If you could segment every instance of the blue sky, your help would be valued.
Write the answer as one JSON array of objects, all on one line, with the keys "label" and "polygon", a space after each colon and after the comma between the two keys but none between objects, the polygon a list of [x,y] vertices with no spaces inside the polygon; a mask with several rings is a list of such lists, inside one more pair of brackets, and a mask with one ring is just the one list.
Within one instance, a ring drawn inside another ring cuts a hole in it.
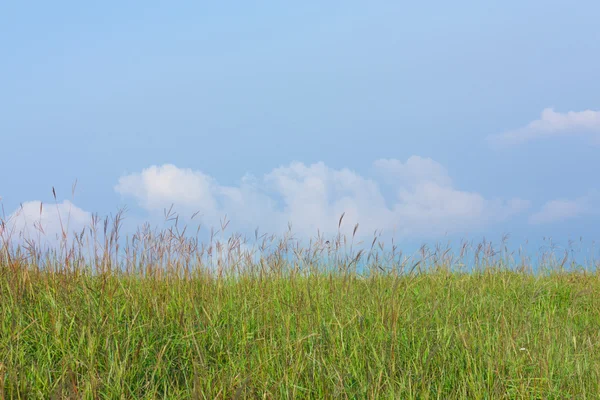
[{"label": "blue sky", "polygon": [[[90,212],[114,213],[119,206],[128,205],[131,223],[157,219],[170,202],[185,216],[199,210],[204,224],[214,224],[227,212],[236,230],[281,230],[290,219],[302,235],[336,230],[340,211],[346,211],[349,230],[358,221],[369,236],[375,226],[388,232],[397,227],[401,240],[436,241],[446,231],[454,237],[512,234],[515,243],[551,236],[565,245],[568,238],[598,239],[600,200],[597,173],[600,167],[600,31],[597,26],[600,4],[596,1],[518,1],[488,2],[473,1],[416,3],[396,2],[263,2],[203,5],[198,2],[104,2],[100,3],[62,2],[30,4],[18,2],[0,5],[1,93],[0,104],[0,194],[5,212],[15,222],[26,217],[15,214],[21,204],[29,204],[29,221],[41,202],[52,203],[51,187],[55,186],[60,202],[70,199],[78,209],[74,224],[86,222]],[[46,207],[45,224],[57,226],[50,209]],[[71,184],[78,179],[75,197],[71,199]]]}]

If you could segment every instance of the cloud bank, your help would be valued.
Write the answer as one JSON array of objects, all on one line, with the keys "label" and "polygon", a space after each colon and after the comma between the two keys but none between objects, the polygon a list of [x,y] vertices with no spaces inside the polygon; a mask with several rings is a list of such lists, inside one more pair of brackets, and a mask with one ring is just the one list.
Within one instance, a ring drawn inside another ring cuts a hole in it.
[{"label": "cloud bank", "polygon": [[547,108],[542,111],[540,118],[531,122],[524,127],[487,137],[492,146],[503,147],[521,144],[537,139],[554,136],[565,135],[576,135],[587,134],[595,135],[596,139],[600,139],[600,111],[587,110],[578,112],[574,111],[570,111],[565,113],[556,112],[553,108]]},{"label": "cloud bank", "polygon": [[542,206],[540,210],[529,217],[529,223],[534,224],[546,224],[566,221],[572,219],[598,214],[600,211],[595,193],[574,199],[558,199],[549,201]]},{"label": "cloud bank", "polygon": [[[404,162],[394,159],[381,159],[373,163],[376,179],[362,176],[346,168],[339,169],[331,168],[321,162],[310,165],[298,162],[276,168],[261,177],[246,175],[234,186],[222,185],[204,172],[168,164],[150,167],[120,178],[114,190],[126,198],[130,198],[150,213],[160,213],[173,204],[177,212],[190,215],[197,211],[204,225],[217,227],[226,213],[235,230],[252,230],[259,226],[262,232],[281,233],[291,222],[293,233],[314,236],[319,231],[326,234],[337,234],[340,215],[345,212],[342,233],[350,233],[356,223],[360,224],[359,233],[371,236],[376,229],[399,235],[425,238],[480,229],[488,224],[504,220],[528,208],[528,202],[520,199],[502,200],[485,198],[480,194],[456,189],[444,166],[430,159],[414,156]],[[383,188],[394,194],[391,199],[385,199]]]},{"label": "cloud bank", "polygon": [[43,204],[39,201],[30,201],[22,204],[21,207],[9,215],[0,234],[6,239],[10,236],[11,241],[34,240],[37,244],[41,244],[45,243],[54,245],[60,242],[63,236],[63,232],[67,233],[67,238],[71,238],[74,233],[79,233],[91,222],[92,214],[83,210],[67,200],[56,204]]}]

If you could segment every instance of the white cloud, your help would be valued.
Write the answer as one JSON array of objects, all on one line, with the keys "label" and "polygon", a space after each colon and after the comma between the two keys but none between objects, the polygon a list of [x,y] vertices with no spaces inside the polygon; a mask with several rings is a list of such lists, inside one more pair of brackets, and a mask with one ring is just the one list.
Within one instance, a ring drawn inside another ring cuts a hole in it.
[{"label": "white cloud", "polygon": [[176,202],[185,204],[192,203],[203,209],[212,210],[217,206],[213,195],[217,185],[212,178],[198,171],[193,171],[189,169],[181,169],[171,165],[165,165],[161,167],[153,166],[144,170],[142,175],[128,175],[119,179],[116,189],[120,193],[124,191],[142,201],[141,207],[151,209]]},{"label": "white cloud", "polygon": [[598,212],[598,208],[594,206],[593,196],[589,195],[574,199],[558,199],[550,201],[544,204],[540,210],[529,217],[529,223],[534,224],[539,224],[559,222],[584,216],[594,214]]},{"label": "white cloud", "polygon": [[374,162],[374,166],[384,177],[388,183],[399,184],[412,185],[425,182],[430,181],[442,186],[450,186],[452,182],[446,170],[442,165],[431,159],[417,156],[412,156],[404,163],[396,159],[379,159]]},{"label": "white cloud", "polygon": [[[295,234],[314,236],[318,230],[327,234],[336,234],[340,215],[345,212],[343,232],[349,233],[356,223],[360,223],[359,234],[372,235],[375,230],[395,231],[400,234],[428,237],[482,228],[485,224],[503,220],[525,209],[529,203],[518,199],[507,201],[486,199],[478,193],[466,192],[454,188],[445,168],[433,160],[414,156],[403,162],[394,159],[374,161],[374,170],[383,178],[379,181],[362,176],[348,169],[333,169],[321,162],[309,165],[298,162],[277,168],[259,178],[247,174],[236,186],[223,186],[211,177],[199,171],[178,168],[173,165],[154,166],[120,178],[115,190],[123,196],[133,197],[139,205],[151,212],[161,211],[173,204],[178,212],[191,213],[198,211],[206,225],[217,227],[220,219],[226,214],[236,230],[260,227],[263,232],[277,233],[285,230],[289,221]],[[381,190],[382,184],[391,187],[396,195],[387,202]]]},{"label": "white cloud", "polygon": [[56,244],[61,240],[64,230],[69,238],[74,233],[80,233],[82,229],[89,225],[92,217],[90,213],[79,208],[66,199],[63,203],[51,204],[43,204],[39,201],[30,201],[22,204],[21,207],[8,216],[2,234],[6,240],[10,237],[11,242],[26,239],[32,239],[38,244],[45,242],[49,244]]},{"label": "white cloud", "polygon": [[551,108],[547,108],[542,111],[540,118],[531,122],[524,127],[488,137],[492,145],[501,146],[505,146],[521,144],[536,139],[545,137],[562,135],[591,134],[600,135],[600,111],[587,110],[578,112],[574,111],[563,113],[557,112]]}]

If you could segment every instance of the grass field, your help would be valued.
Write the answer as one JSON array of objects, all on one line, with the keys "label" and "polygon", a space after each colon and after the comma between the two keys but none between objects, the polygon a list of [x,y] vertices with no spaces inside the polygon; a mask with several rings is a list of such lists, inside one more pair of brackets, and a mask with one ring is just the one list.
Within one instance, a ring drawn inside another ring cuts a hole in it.
[{"label": "grass field", "polygon": [[[496,253],[491,246],[465,246],[455,255],[447,249],[423,250],[417,258],[401,256],[394,244],[387,253],[375,242],[356,252],[352,239],[339,235],[328,242],[321,238],[300,249],[290,238],[263,237],[259,253],[252,255],[239,235],[222,242],[212,238],[205,247],[172,228],[157,232],[146,227],[124,242],[118,236],[119,215],[103,226],[96,220],[89,231],[53,250],[43,250],[30,241],[12,245],[7,229],[3,229],[0,263],[0,398],[108,398],[306,398],[485,399],[498,398],[535,399],[600,398],[600,277],[595,269],[565,270],[566,257],[534,275],[528,265],[511,263],[510,252]],[[461,260],[473,261],[469,274],[461,269]]]}]

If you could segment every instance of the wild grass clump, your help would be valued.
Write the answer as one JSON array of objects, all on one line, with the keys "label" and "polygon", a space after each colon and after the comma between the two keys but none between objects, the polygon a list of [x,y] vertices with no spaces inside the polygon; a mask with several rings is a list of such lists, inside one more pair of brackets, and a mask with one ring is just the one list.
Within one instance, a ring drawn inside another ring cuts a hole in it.
[{"label": "wild grass clump", "polygon": [[455,255],[449,248],[423,249],[415,256],[403,256],[394,243],[388,252],[377,238],[363,246],[340,234],[329,240],[321,236],[301,247],[289,232],[281,237],[255,235],[254,246],[239,234],[222,241],[213,234],[205,245],[175,226],[157,232],[146,225],[130,238],[119,237],[120,212],[113,220],[93,220],[88,230],[69,238],[65,234],[55,249],[43,249],[30,240],[13,240],[5,220],[2,224],[0,248],[0,398],[441,398],[597,398],[600,391],[600,283],[597,270],[568,268],[568,258],[545,258],[547,269],[535,274],[522,256],[517,263],[507,251],[498,252],[488,243],[476,246],[465,243]]}]

